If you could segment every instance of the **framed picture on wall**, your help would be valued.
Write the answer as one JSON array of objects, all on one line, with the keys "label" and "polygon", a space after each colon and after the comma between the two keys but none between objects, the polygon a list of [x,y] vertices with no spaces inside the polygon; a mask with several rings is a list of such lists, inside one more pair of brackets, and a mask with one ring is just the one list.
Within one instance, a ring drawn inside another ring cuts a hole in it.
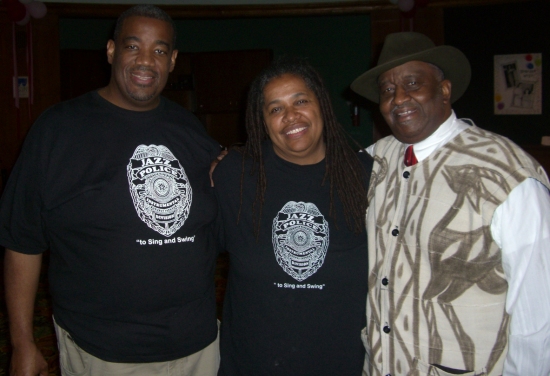
[{"label": "framed picture on wall", "polygon": [[529,53],[531,54],[494,55],[494,113],[497,115],[515,115],[542,114],[542,53]]}]

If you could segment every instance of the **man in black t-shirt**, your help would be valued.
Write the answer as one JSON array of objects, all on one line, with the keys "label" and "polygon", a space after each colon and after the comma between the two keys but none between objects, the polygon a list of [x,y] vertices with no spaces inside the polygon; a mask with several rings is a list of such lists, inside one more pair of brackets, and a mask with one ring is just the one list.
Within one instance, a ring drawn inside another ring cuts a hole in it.
[{"label": "man in black t-shirt", "polygon": [[172,374],[209,376],[217,373],[219,360],[213,272],[217,253],[212,228],[218,207],[207,174],[220,149],[193,115],[178,105],[160,96],[177,58],[174,23],[165,12],[154,6],[138,5],[124,12],[118,19],[113,38],[107,45],[107,58],[112,67],[111,80],[106,87],[52,107],[43,113],[32,127],[3,195],[0,207],[0,244],[6,247],[5,262],[6,297],[13,349],[11,375],[48,375],[48,366],[33,339],[33,308],[43,251],[51,250],[49,278],[61,364],[63,374],[96,375],[143,375]]}]

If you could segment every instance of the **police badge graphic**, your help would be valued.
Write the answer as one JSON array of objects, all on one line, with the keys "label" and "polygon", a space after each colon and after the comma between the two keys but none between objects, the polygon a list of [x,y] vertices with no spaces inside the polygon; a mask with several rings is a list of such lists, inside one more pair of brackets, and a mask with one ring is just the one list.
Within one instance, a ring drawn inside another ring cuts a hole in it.
[{"label": "police badge graphic", "polygon": [[322,265],[326,256],[329,243],[329,226],[323,215],[313,203],[296,202],[290,201],[279,211],[273,222],[272,237],[276,260],[285,272],[300,282],[314,274]]},{"label": "police badge graphic", "polygon": [[161,145],[141,145],[136,148],[127,167],[130,190],[135,208],[141,220],[158,233],[167,237],[171,236],[182,226],[188,217],[192,201],[192,188],[182,166],[169,149]]}]

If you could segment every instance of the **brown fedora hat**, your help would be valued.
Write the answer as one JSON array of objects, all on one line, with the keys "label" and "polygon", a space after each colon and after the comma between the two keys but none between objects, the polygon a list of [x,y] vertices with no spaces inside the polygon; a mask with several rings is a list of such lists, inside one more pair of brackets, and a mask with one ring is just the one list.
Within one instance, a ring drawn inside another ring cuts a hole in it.
[{"label": "brown fedora hat", "polygon": [[440,68],[444,73],[445,78],[450,80],[452,85],[451,102],[455,101],[463,95],[469,84],[471,76],[471,68],[468,60],[464,54],[456,48],[451,46],[437,46],[425,35],[415,32],[401,32],[388,35],[385,40],[377,66],[362,74],[351,83],[351,89],[360,95],[374,102],[379,104],[379,96],[378,77],[383,73],[391,69],[411,61],[420,61],[433,64]]}]

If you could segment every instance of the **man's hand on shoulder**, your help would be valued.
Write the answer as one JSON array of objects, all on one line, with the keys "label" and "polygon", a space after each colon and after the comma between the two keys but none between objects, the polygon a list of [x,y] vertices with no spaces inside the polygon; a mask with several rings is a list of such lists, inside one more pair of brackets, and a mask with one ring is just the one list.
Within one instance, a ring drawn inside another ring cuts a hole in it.
[{"label": "man's hand on shoulder", "polygon": [[34,343],[30,343],[27,345],[16,347],[13,350],[10,367],[10,376],[48,376],[48,365],[40,351]]},{"label": "man's hand on shoulder", "polygon": [[217,165],[228,153],[228,152],[227,148],[224,148],[216,158],[211,163],[209,174],[210,175],[211,187],[214,187],[213,174],[213,172]]}]

